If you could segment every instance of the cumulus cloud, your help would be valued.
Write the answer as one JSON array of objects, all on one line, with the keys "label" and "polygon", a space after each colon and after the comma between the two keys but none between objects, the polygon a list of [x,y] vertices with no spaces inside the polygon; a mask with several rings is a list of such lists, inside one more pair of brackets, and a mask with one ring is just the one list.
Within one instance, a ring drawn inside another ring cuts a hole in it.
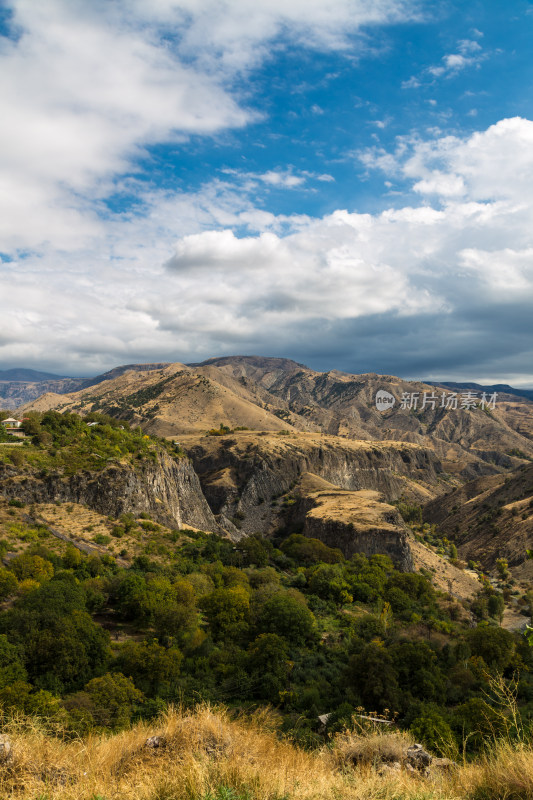
[{"label": "cumulus cloud", "polygon": [[[276,330],[277,337],[297,348],[299,357],[308,358],[314,346],[314,361],[341,340],[343,331],[350,330],[353,336],[374,330],[365,367],[372,369],[371,358],[380,359],[380,367],[397,372],[415,364],[426,373],[434,375],[454,364],[455,374],[464,362],[479,375],[503,368],[507,356],[510,372],[531,349],[528,324],[524,327],[533,299],[533,149],[530,145],[533,122],[511,118],[467,138],[445,137],[429,142],[402,140],[396,152],[376,160],[376,165],[410,180],[415,191],[428,197],[424,205],[395,208],[372,215],[338,211],[321,219],[292,220],[292,231],[285,235],[266,233],[239,239],[230,231],[209,231],[182,239],[167,266],[182,291],[181,298],[201,318],[203,334],[211,341],[258,343],[260,332]],[[396,371],[378,344],[383,330],[399,332],[393,344]],[[213,295],[194,295],[193,275],[209,275],[217,289]],[[164,329],[172,329],[177,309],[158,317]],[[154,297],[148,313],[157,315]]]},{"label": "cumulus cloud", "polygon": [[533,300],[533,121],[511,118],[467,138],[443,137],[430,141],[403,139],[387,160],[382,153],[374,165],[410,182],[424,198],[422,205],[404,205],[370,215],[340,210],[318,219],[303,215],[276,216],[259,208],[234,185],[214,181],[195,194],[146,194],[144,216],[110,222],[99,249],[78,250],[74,269],[69,254],[30,255],[8,266],[17,277],[4,301],[0,334],[0,355],[5,363],[53,363],[52,353],[73,372],[90,373],[122,360],[193,360],[224,352],[286,353],[323,369],[334,364],[345,369],[432,376],[486,377],[512,374],[527,382],[523,367],[531,355],[530,311]]},{"label": "cumulus cloud", "polygon": [[[0,251],[39,247],[50,241],[58,248],[70,248],[101,234],[102,201],[113,193],[116,178],[129,169],[146,146],[161,142],[177,142],[192,135],[211,135],[225,128],[240,128],[260,116],[244,104],[233,90],[233,79],[268,56],[267,44],[279,37],[314,48],[343,50],[362,25],[391,22],[412,14],[413,1],[334,0],[326,5],[320,0],[299,0],[289,3],[273,0],[257,0],[252,13],[246,0],[117,0],[111,4],[105,0],[51,0],[37,4],[28,0],[10,0],[12,37],[0,37],[0,103],[3,111],[0,132]],[[282,182],[284,176],[269,172],[263,179]],[[296,185],[297,176],[285,176],[285,185]]]},{"label": "cumulus cloud", "polygon": [[[246,0],[116,0],[49,0],[43,4],[13,0],[12,37],[0,39],[0,100],[4,112],[0,132],[0,250],[13,258],[2,266],[5,287],[0,304],[0,358],[4,364],[26,364],[88,374],[131,360],[193,360],[223,352],[284,353],[316,365],[378,371],[444,375],[449,366],[488,375],[492,369],[516,374],[531,352],[528,330],[533,289],[533,122],[511,118],[469,136],[402,137],[394,150],[372,150],[359,155],[366,167],[411,188],[411,202],[369,215],[341,209],[320,218],[269,212],[256,189],[292,189],[334,178],[281,165],[254,172],[243,170],[207,181],[197,192],[158,190],[130,177],[123,187],[120,182],[147,146],[244,126],[257,117],[249,97],[245,103],[234,86],[266,56],[269,41],[347,52],[361,26],[413,16],[413,5],[392,0],[294,0],[258,0],[251,15]],[[137,195],[139,208],[127,214],[109,215],[105,202],[121,187]],[[440,65],[450,71],[481,55],[467,39]]]}]

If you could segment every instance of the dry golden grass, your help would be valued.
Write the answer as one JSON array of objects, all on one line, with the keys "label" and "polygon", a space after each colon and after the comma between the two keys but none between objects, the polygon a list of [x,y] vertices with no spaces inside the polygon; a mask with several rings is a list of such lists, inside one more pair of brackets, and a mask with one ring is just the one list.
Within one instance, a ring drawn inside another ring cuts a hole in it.
[{"label": "dry golden grass", "polygon": [[[154,725],[139,724],[127,731],[111,736],[90,736],[85,740],[65,741],[47,734],[34,723],[13,722],[4,728],[13,745],[13,759],[8,765],[0,766],[0,797],[18,800],[235,800],[462,800],[530,800],[533,796],[533,752],[525,747],[514,749],[507,745],[497,746],[494,753],[473,765],[465,765],[450,773],[439,773],[425,779],[404,770],[382,776],[372,765],[378,755],[397,760],[398,755],[411,741],[407,735],[390,733],[362,735],[346,734],[339,736],[333,747],[316,752],[305,751],[276,736],[272,717],[266,712],[251,720],[231,719],[226,711],[203,706],[193,712],[170,710]],[[146,739],[152,735],[163,736],[165,745],[154,749],[145,746]],[[364,762],[355,767],[351,762],[355,747]]]},{"label": "dry golden grass", "polygon": [[[154,725],[139,724],[124,732],[109,736],[90,736],[84,740],[66,741],[49,735],[34,722],[13,721],[2,729],[12,742],[14,758],[6,765],[0,766],[0,798],[16,800],[217,800],[531,800],[533,796],[533,751],[524,745],[495,744],[494,751],[474,764],[465,764],[448,773],[437,771],[428,779],[403,770],[380,775],[377,767],[382,760],[400,760],[400,755],[413,740],[407,735],[393,732],[347,732],[338,736],[333,746],[317,752],[305,751],[278,737],[275,732],[275,718],[267,712],[258,713],[253,720],[232,719],[226,711],[203,706],[191,712],[174,709],[169,711]],[[164,737],[164,746],[152,748],[144,746],[147,738],[154,735]]]},{"label": "dry golden grass", "polygon": [[530,800],[533,796],[533,751],[530,746],[523,745],[513,746],[508,743],[499,743],[475,764],[466,765],[461,769],[459,777],[465,798],[472,798],[472,800]]},{"label": "dry golden grass", "polygon": [[415,742],[414,738],[406,732],[396,731],[392,732],[376,730],[366,731],[361,728],[361,732],[349,731],[338,736],[335,741],[335,748],[334,753],[340,762],[354,765],[363,764],[375,766],[382,763],[399,762],[403,760],[406,749]]}]

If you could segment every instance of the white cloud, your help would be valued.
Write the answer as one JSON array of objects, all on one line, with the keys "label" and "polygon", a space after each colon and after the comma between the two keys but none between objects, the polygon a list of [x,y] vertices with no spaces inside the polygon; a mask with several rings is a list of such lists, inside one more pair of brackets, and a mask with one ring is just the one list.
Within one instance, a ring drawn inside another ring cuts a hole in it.
[{"label": "white cloud", "polygon": [[485,284],[487,290],[497,301],[514,302],[522,297],[524,292],[530,297],[533,285],[533,246],[521,251],[517,251],[509,247],[502,250],[489,251],[478,249],[466,249],[459,253],[459,262],[466,269],[472,272],[476,279]]},{"label": "white cloud", "polygon": [[420,194],[435,194],[444,197],[450,197],[465,195],[465,185],[462,177],[457,175],[451,175],[441,171],[435,170],[430,175],[414,184],[413,189]]},{"label": "white cloud", "polygon": [[455,76],[468,67],[477,67],[487,58],[487,54],[483,53],[481,47],[477,41],[468,39],[462,39],[457,44],[457,52],[445,54],[441,59],[440,63],[429,66],[419,76],[412,76],[409,80],[402,82],[401,89],[416,89],[423,85],[425,81],[433,82],[435,78],[450,78]]},{"label": "white cloud", "polygon": [[408,80],[401,82],[401,89],[414,89],[419,88],[422,84],[421,80],[415,76],[411,76]]},{"label": "white cloud", "polygon": [[[414,16],[414,0],[378,0],[333,0],[325,5],[321,0],[256,0],[252,13],[247,0],[117,0],[111,3],[106,0],[49,0],[37,4],[31,0],[11,0],[13,39],[0,37],[0,104],[3,112],[0,128],[0,251],[35,249],[50,243],[60,249],[74,249],[102,234],[102,202],[113,193],[116,178],[129,169],[146,146],[160,142],[179,142],[194,134],[211,135],[223,129],[241,127],[259,117],[232,91],[233,80],[239,72],[251,69],[268,56],[267,46],[276,38],[314,48],[353,51],[353,37],[363,25],[386,23]],[[300,182],[298,177],[266,173],[264,181],[291,187]]]},{"label": "white cloud", "polygon": [[[264,233],[239,239],[229,231],[208,231],[182,239],[168,265],[175,292],[186,310],[178,313],[177,305],[158,311],[156,296],[146,299],[145,311],[159,320],[164,330],[183,333],[200,318],[202,335],[208,342],[257,342],[264,331],[273,332],[287,346],[316,319],[334,333],[342,323],[387,314],[387,321],[411,319],[414,327],[426,318],[443,331],[457,327],[454,337],[433,343],[435,350],[456,346],[456,358],[464,357],[464,342],[473,336],[472,357],[486,359],[494,339],[496,350],[501,350],[508,332],[533,301],[533,152],[533,121],[518,119],[503,121],[468,138],[446,137],[427,142],[401,140],[399,151],[387,160],[382,152],[375,162],[411,181],[414,190],[436,200],[436,205],[406,206],[371,215],[338,211],[321,219],[295,218],[289,222],[289,232]],[[216,291],[206,294],[198,291],[199,276],[208,276]],[[513,358],[528,344],[526,333],[513,339]]]},{"label": "white cloud", "polygon": [[[406,183],[423,200],[371,215],[339,210],[316,220],[304,215],[275,215],[255,201],[257,187],[283,189],[306,188],[311,181],[333,181],[332,175],[312,173],[284,165],[259,172],[233,171],[223,180],[211,180],[194,193],[156,190],[130,178],[122,187],[121,178],[147,146],[246,125],[255,115],[234,92],[233,77],[259,63],[273,38],[319,48],[349,49],[360,25],[392,21],[407,13],[409,6],[393,1],[258,0],[251,15],[246,0],[119,1],[49,0],[45,3],[16,0],[13,5],[19,38],[0,42],[0,100],[4,112],[0,132],[0,251],[15,255],[14,262],[2,265],[4,289],[0,301],[0,359],[4,363],[46,364],[86,374],[129,360],[192,359],[227,350],[251,350],[269,342],[279,353],[336,343],[355,320],[361,325],[384,314],[408,327],[425,318],[464,321],[472,309],[487,316],[500,304],[516,307],[532,302],[533,160],[533,123],[523,119],[504,120],[467,138],[431,134],[430,141],[405,136],[394,151],[372,150],[360,155],[364,165]],[[139,200],[140,210],[121,216],[105,215],[105,202],[117,188],[133,192]],[[450,72],[481,56],[473,42],[463,43],[438,66]],[[480,338],[491,329],[479,322]]]},{"label": "white cloud", "polygon": [[284,172],[271,170],[256,176],[260,181],[273,186],[279,186],[287,188],[294,188],[301,185],[305,182],[305,177],[302,175],[296,175],[290,172]]},{"label": "white cloud", "polygon": [[[299,215],[280,217],[256,207],[241,187],[215,180],[195,194],[154,192],[144,195],[144,215],[105,223],[90,248],[78,247],[75,259],[52,248],[9,265],[7,286],[1,306],[0,357],[5,363],[36,363],[51,352],[72,371],[91,372],[120,361],[197,358],[222,351],[259,349],[263,340],[279,351],[313,346],[320,324],[327,332],[314,346],[340,336],[339,327],[386,314],[390,326],[394,320],[441,320],[464,331],[474,327],[489,353],[491,337],[496,336],[500,349],[505,337],[501,330],[492,331],[491,315],[501,318],[503,306],[510,309],[505,324],[511,327],[520,319],[519,307],[533,303],[533,122],[520,118],[502,121],[467,138],[443,137],[428,141],[402,139],[396,152],[366,159],[367,167],[377,166],[407,181],[426,198],[423,205],[393,208],[377,214],[359,214],[341,210],[320,219]],[[477,328],[468,318],[471,313],[483,317]]]},{"label": "white cloud", "polygon": [[261,184],[271,187],[281,189],[294,189],[299,187],[303,187],[306,182],[315,180],[323,182],[333,182],[335,179],[330,174],[319,174],[305,170],[297,171],[291,166],[285,169],[280,167],[261,173],[235,169],[231,168],[226,168],[222,170],[223,174],[233,177],[235,180],[240,181],[244,188],[249,191]]}]

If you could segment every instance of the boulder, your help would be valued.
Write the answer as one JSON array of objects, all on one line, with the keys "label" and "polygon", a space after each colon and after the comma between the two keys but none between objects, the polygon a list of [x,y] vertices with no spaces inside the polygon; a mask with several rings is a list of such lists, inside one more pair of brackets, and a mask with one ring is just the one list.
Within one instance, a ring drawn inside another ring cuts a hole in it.
[{"label": "boulder", "polygon": [[145,747],[153,749],[160,748],[165,746],[166,742],[165,738],[162,736],[153,736],[148,738],[145,742]]},{"label": "boulder", "polygon": [[11,760],[13,756],[11,743],[9,739],[6,735],[0,735],[0,764],[6,764]]},{"label": "boulder", "polygon": [[406,752],[406,768],[410,767],[414,770],[422,774],[427,774],[433,760],[432,756],[424,749],[422,745],[417,743],[409,747]]}]

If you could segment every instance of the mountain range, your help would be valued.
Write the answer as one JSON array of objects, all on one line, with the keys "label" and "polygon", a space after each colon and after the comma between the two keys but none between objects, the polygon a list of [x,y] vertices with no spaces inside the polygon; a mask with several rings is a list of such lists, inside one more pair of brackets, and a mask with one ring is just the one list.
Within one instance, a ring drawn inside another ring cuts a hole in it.
[{"label": "mountain range", "polygon": [[[483,389],[464,389],[475,397],[476,408],[460,409],[461,394],[458,387],[438,389],[433,385],[374,374],[352,375],[338,371],[318,372],[287,359],[237,356],[210,359],[197,364],[128,365],[82,383],[72,392],[50,390],[23,406],[22,410],[55,408],[86,413],[92,410],[102,411],[145,427],[147,432],[166,437],[200,433],[223,424],[231,428],[244,427],[257,431],[281,431],[317,433],[360,440],[387,440],[408,442],[433,449],[442,461],[446,471],[466,479],[516,465],[521,454],[533,457],[533,404],[524,397],[502,394],[497,400],[493,409],[480,407]],[[395,398],[394,406],[382,413],[376,406],[375,398],[380,389]],[[456,393],[458,409],[440,406]],[[402,396],[410,399],[406,406],[402,407]],[[435,399],[424,404],[424,396]]]},{"label": "mountain range", "polygon": [[[530,523],[529,499],[533,494],[533,483],[525,485],[521,474],[533,461],[533,403],[526,397],[506,391],[511,387],[424,383],[373,373],[353,375],[338,371],[318,372],[289,359],[245,356],[214,358],[196,364],[162,363],[121,366],[93,379],[75,379],[68,392],[46,381],[34,384],[53,388],[19,407],[18,414],[48,410],[107,413],[151,434],[178,442],[189,457],[202,497],[213,516],[213,525],[238,540],[242,535],[258,532],[267,535],[285,524],[347,550],[361,519],[385,542],[392,519],[389,503],[407,502],[420,506],[429,524],[437,523],[448,538],[455,541],[462,556],[493,566],[501,551],[515,564],[524,564],[526,548],[533,546],[533,527]],[[399,563],[411,564],[415,545],[404,546],[401,525],[395,517],[389,549]],[[500,489],[514,480],[518,488],[503,497]],[[390,399],[383,411],[376,402],[379,392]],[[281,494],[291,502],[276,503]]]},{"label": "mountain range", "polygon": [[[73,377],[18,367],[0,370],[0,408],[16,408],[35,399],[48,392],[63,394],[78,391],[117,377],[129,371],[152,371],[170,366],[169,362],[132,364],[118,366],[106,372],[93,377]],[[483,385],[469,382],[434,381],[421,379],[422,383],[461,392],[470,390],[489,393],[496,392],[507,396],[522,397],[533,401],[533,389],[518,389],[505,384]],[[306,366],[288,359],[280,358],[275,359],[257,356],[230,356],[226,357],[211,358],[201,362],[189,363],[188,367],[224,366],[239,361],[246,361],[264,365],[274,361],[288,370],[295,368],[309,370]]]}]

